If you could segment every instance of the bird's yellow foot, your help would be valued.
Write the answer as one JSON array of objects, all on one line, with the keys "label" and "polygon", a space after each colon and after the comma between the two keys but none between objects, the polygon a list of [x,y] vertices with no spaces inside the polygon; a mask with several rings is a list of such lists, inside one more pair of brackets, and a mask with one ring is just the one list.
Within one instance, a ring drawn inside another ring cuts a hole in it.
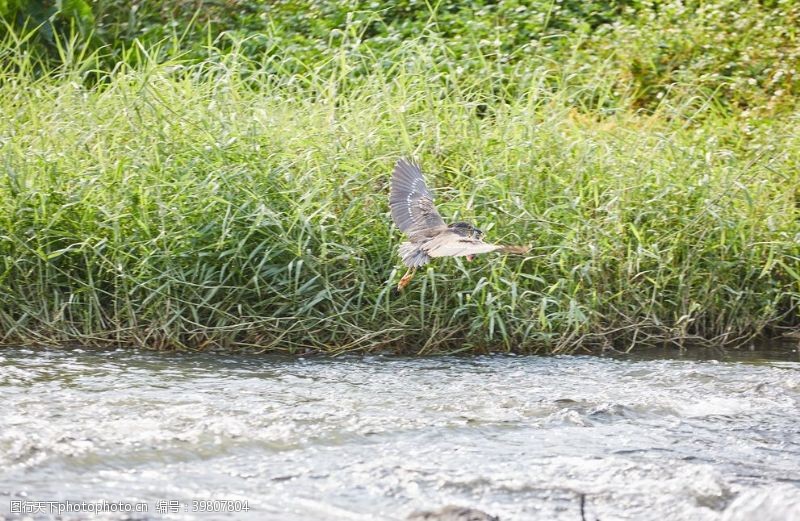
[{"label": "bird's yellow foot", "polygon": [[400,280],[397,286],[396,290],[399,294],[410,282],[414,276],[416,269],[411,267],[403,276]]}]

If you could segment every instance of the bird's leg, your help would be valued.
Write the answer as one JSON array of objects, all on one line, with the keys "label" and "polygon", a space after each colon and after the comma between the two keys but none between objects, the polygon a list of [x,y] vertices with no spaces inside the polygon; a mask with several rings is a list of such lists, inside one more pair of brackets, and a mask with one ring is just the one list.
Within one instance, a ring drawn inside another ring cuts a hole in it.
[{"label": "bird's leg", "polygon": [[400,280],[397,286],[397,291],[400,292],[409,284],[415,273],[417,267],[410,267]]}]

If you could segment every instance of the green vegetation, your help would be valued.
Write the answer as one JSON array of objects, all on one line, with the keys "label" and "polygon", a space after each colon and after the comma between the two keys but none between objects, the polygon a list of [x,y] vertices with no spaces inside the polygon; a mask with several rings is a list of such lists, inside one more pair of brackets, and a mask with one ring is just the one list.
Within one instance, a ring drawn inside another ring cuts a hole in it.
[{"label": "green vegetation", "polygon": [[[384,350],[412,353],[497,350],[559,352],[585,348],[693,342],[741,343],[761,334],[776,334],[800,327],[800,218],[799,9],[788,3],[703,2],[698,10],[679,2],[530,2],[470,3],[458,8],[401,0],[378,12],[365,3],[228,2],[197,11],[197,2],[149,3],[151,12],[127,11],[124,2],[99,2],[87,13],[77,0],[36,20],[22,0],[0,0],[0,13],[8,20],[0,53],[0,335],[3,343],[80,343],[199,349],[212,347],[332,352]],[[388,217],[388,180],[394,162],[400,154],[420,159],[446,218],[474,220],[492,241],[533,245],[528,257],[483,256],[472,262],[437,260],[397,299],[389,294],[402,269],[394,249],[403,238]]]}]

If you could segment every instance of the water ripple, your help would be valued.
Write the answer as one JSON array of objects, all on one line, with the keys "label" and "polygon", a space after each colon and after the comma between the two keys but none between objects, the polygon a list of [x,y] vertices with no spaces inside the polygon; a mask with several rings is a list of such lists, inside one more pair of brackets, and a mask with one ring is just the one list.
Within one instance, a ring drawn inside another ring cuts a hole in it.
[{"label": "water ripple", "polygon": [[505,519],[578,519],[579,498],[585,494],[588,519],[652,519],[745,520],[757,511],[760,519],[800,519],[800,363],[787,361],[750,363],[682,360],[624,360],[589,357],[497,357],[420,359],[352,358],[321,360],[142,353],[5,349],[0,354],[0,516],[7,515],[10,498],[145,501],[209,499],[247,499],[252,509],[236,518],[295,520],[402,519],[413,511],[457,504],[479,508]]}]

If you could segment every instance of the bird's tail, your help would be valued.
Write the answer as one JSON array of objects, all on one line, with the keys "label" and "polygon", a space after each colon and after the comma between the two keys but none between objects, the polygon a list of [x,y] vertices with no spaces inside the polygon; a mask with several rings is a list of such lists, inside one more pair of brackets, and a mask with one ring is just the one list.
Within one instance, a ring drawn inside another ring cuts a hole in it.
[{"label": "bird's tail", "polygon": [[530,246],[520,246],[506,245],[502,245],[498,251],[503,253],[523,255],[530,251]]},{"label": "bird's tail", "polygon": [[430,261],[430,257],[416,245],[410,242],[404,242],[399,245],[399,254],[401,257],[403,262],[407,267],[412,268],[420,267],[426,264]]}]

